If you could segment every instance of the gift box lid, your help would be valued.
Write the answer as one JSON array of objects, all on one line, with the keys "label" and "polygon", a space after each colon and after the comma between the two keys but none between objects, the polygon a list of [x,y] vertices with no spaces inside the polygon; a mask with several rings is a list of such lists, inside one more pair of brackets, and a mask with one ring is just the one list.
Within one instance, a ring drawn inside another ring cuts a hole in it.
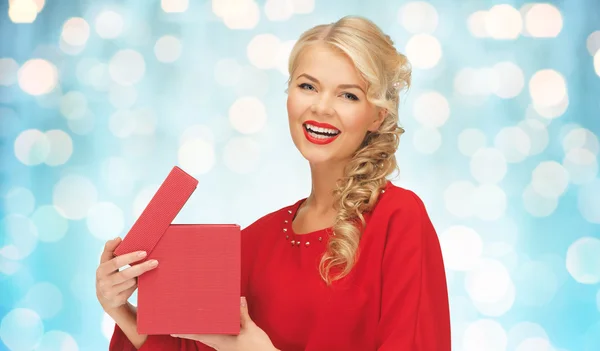
[{"label": "gift box lid", "polygon": [[117,256],[136,251],[146,251],[149,257],[152,251],[161,238],[164,233],[180,211],[196,188],[198,183],[196,179],[175,165],[149,203],[114,252]]}]

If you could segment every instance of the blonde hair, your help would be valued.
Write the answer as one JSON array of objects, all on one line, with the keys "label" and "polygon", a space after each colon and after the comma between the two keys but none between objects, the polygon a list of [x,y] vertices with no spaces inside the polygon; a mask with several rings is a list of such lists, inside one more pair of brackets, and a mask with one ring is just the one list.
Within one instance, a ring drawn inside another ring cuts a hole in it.
[{"label": "blonde hair", "polygon": [[[298,63],[298,59],[303,50],[313,44],[325,44],[349,57],[367,84],[367,100],[387,112],[381,125],[377,131],[367,133],[366,137],[345,168],[343,178],[339,179],[334,194],[337,213],[333,228],[333,232],[319,266],[320,275],[328,285],[348,275],[358,258],[358,250],[359,242],[366,224],[363,214],[372,210],[389,175],[395,170],[399,170],[395,156],[400,136],[405,130],[398,125],[399,92],[410,85],[411,71],[407,58],[396,50],[390,37],[382,32],[380,28],[368,19],[358,16],[346,16],[334,23],[325,25],[318,25],[304,32],[295,44],[290,54],[288,70],[290,74],[289,85]],[[338,274],[332,274],[332,270],[338,270]]]}]

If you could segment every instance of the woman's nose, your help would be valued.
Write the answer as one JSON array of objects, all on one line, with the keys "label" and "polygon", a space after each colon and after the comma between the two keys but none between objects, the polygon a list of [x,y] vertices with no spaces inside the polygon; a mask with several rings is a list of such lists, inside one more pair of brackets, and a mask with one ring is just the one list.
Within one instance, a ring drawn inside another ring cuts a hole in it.
[{"label": "woman's nose", "polygon": [[332,105],[331,99],[324,95],[320,95],[313,104],[312,107],[312,112],[319,115],[333,115],[335,112]]}]

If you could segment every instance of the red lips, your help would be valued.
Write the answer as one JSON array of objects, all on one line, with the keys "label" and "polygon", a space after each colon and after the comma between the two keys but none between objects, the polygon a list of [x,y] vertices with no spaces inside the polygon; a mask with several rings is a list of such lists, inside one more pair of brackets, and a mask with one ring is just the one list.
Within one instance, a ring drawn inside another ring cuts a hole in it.
[{"label": "red lips", "polygon": [[309,124],[317,127],[331,129],[339,131],[339,129],[334,126],[327,123],[321,123],[316,121],[310,120],[309,120],[305,122],[305,124]]}]

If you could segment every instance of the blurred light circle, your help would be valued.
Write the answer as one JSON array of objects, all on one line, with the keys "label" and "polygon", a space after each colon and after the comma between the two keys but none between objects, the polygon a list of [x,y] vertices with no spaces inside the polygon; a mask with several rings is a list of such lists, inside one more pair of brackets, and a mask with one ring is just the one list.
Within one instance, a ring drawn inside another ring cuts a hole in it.
[{"label": "blurred light circle", "polygon": [[442,142],[442,138],[440,133],[437,129],[433,128],[421,127],[414,133],[413,140],[413,144],[416,150],[424,154],[432,154],[436,152],[440,147]]},{"label": "blurred light circle", "polygon": [[507,162],[514,163],[523,161],[529,154],[531,149],[531,142],[527,133],[518,127],[505,127],[499,131],[495,138],[494,143],[495,148],[502,152]]},{"label": "blurred light circle", "polygon": [[558,289],[558,280],[551,267],[540,261],[527,261],[520,265],[520,267],[515,271],[514,276],[515,282],[520,286],[518,299],[521,304],[528,306],[542,307],[552,301]]},{"label": "blurred light circle", "polygon": [[221,59],[216,63],[214,72],[217,83],[223,86],[235,86],[240,80],[240,76],[242,71],[241,67],[235,59]]},{"label": "blurred light circle", "polygon": [[154,48],[154,52],[156,57],[158,61],[165,63],[169,63],[174,62],[181,56],[182,49],[182,45],[180,39],[170,35],[165,35],[158,39],[155,44]]},{"label": "blurred light circle", "polygon": [[114,320],[105,312],[104,311],[101,326],[101,330],[103,335],[106,339],[110,341],[112,338],[114,332],[115,324]]},{"label": "blurred light circle", "polygon": [[38,238],[37,229],[31,220],[25,216],[13,214],[10,214],[0,220],[0,237],[2,237],[4,246],[0,248],[0,254],[6,258],[12,260],[20,260],[29,256],[36,249]]},{"label": "blurred light circle", "polygon": [[18,75],[19,65],[14,59],[10,58],[0,58],[0,85],[7,86],[13,85],[13,84],[17,83],[18,79]]},{"label": "blurred light circle", "polygon": [[117,84],[111,84],[109,91],[109,100],[112,106],[118,109],[126,109],[132,107],[135,103],[138,97],[137,89],[133,86],[124,86]]},{"label": "blurred light circle", "polygon": [[289,20],[292,16],[294,12],[294,3],[290,0],[267,0],[264,6],[265,13],[268,19],[272,21],[284,21]]},{"label": "blurred light circle", "polygon": [[555,351],[555,350],[547,339],[538,337],[533,338],[529,338],[522,341],[517,347],[514,351]]},{"label": "blurred light circle", "polygon": [[586,284],[596,284],[600,282],[600,255],[598,254],[600,251],[600,239],[592,237],[582,237],[571,244],[567,250],[566,261],[566,267],[571,276],[579,283]]},{"label": "blurred light circle", "polygon": [[42,338],[44,331],[44,326],[42,321],[38,315],[33,311],[29,309],[19,308],[15,308],[7,313],[2,319],[0,326],[0,338],[9,350],[14,351],[27,351],[34,350]]},{"label": "blurred light circle", "polygon": [[62,309],[63,303],[63,297],[61,291],[53,284],[46,282],[40,282],[31,287],[30,289],[22,300],[18,302],[19,307],[26,308],[34,311],[43,319],[48,319],[54,317]]},{"label": "blurred light circle", "polygon": [[535,191],[532,185],[528,185],[525,189],[522,196],[525,209],[528,213],[535,217],[545,217],[551,215],[556,209],[558,205],[558,198],[554,197],[546,197],[541,195]]},{"label": "blurred light circle", "polygon": [[599,30],[592,32],[587,38],[586,42],[586,46],[590,55],[595,56],[595,55],[598,51],[600,48],[600,30]]},{"label": "blurred light circle", "polygon": [[476,11],[469,16],[467,21],[467,25],[470,32],[474,37],[479,38],[483,38],[489,36],[486,27],[486,23],[487,11]]},{"label": "blurred light circle", "polygon": [[86,217],[90,208],[96,203],[98,195],[95,186],[88,178],[77,175],[66,175],[54,186],[53,193],[53,203],[57,211],[65,218],[73,220],[78,220]]},{"label": "blurred light circle", "polygon": [[45,333],[42,338],[40,342],[35,349],[35,351],[78,351],[79,349],[77,344],[75,340],[72,336],[67,333],[60,331],[54,330]]},{"label": "blurred light circle", "polygon": [[31,217],[31,219],[36,227],[38,239],[43,242],[55,242],[61,240],[67,232],[69,227],[69,221],[60,215],[52,205],[45,205],[37,208]]},{"label": "blurred light circle", "polygon": [[28,166],[34,166],[43,163],[47,158],[50,152],[50,142],[46,134],[36,129],[30,129],[22,132],[18,135],[14,143],[14,152],[17,159],[22,163]]},{"label": "blurred light circle", "polygon": [[74,46],[69,44],[61,37],[59,41],[59,47],[61,51],[69,55],[77,55],[81,53],[85,49],[85,45],[78,46]]},{"label": "blurred light circle", "polygon": [[[141,191],[139,191],[135,198],[133,202],[132,209],[132,217],[136,218],[140,216],[143,211],[159,188],[161,186],[155,184],[149,185],[144,187]],[[184,171],[188,171],[184,169]]]},{"label": "blurred light circle", "polygon": [[594,61],[593,59],[594,64],[594,68],[597,75],[600,76],[600,51],[597,51],[595,55],[594,56]]},{"label": "blurred light circle", "polygon": [[161,6],[164,12],[169,13],[182,13],[186,11],[187,11],[189,4],[189,0],[161,0]]},{"label": "blurred light circle", "polygon": [[539,337],[544,338],[548,338],[547,334],[543,327],[538,324],[533,322],[526,321],[524,322],[520,322],[515,325],[509,329],[508,334],[508,346],[507,350],[513,350],[523,341],[530,338]]},{"label": "blurred light circle", "polygon": [[502,300],[507,292],[512,281],[508,271],[504,265],[500,261],[485,258],[481,258],[476,266],[466,273],[465,282],[465,288],[471,299],[478,302],[494,303]]},{"label": "blurred light circle", "polygon": [[241,97],[235,101],[229,109],[229,120],[234,129],[244,134],[252,134],[261,130],[266,123],[267,118],[266,109],[262,101],[254,97]]},{"label": "blurred light circle", "polygon": [[505,351],[507,343],[507,335],[501,324],[494,320],[488,319],[480,319],[468,325],[464,332],[462,342],[463,347],[462,350],[467,351],[479,351],[483,350],[490,351]]},{"label": "blurred light circle", "polygon": [[456,75],[454,79],[454,89],[461,94],[467,96],[480,96],[484,97],[498,91],[500,83],[496,71],[491,68],[487,68],[477,69],[468,67],[460,70]]},{"label": "blurred light circle", "polygon": [[29,216],[33,211],[35,207],[35,198],[29,189],[21,187],[14,187],[9,190],[4,199],[4,207],[5,213],[18,214],[25,216]]},{"label": "blurred light circle", "polygon": [[481,237],[476,231],[469,227],[459,225],[450,227],[441,233],[440,238],[440,242],[446,268],[459,271],[467,271],[473,269],[477,264],[482,254],[483,244]]},{"label": "blurred light circle", "polygon": [[531,119],[527,119],[520,122],[517,127],[524,131],[527,135],[530,142],[531,147],[529,151],[529,155],[535,155],[539,154],[547,148],[549,140],[548,132],[545,125],[537,120]]},{"label": "blurred light circle", "polygon": [[562,195],[568,186],[569,180],[569,176],[567,171],[560,163],[553,161],[546,161],[541,163],[533,170],[531,183],[534,191],[545,197],[552,198],[556,198]]},{"label": "blurred light circle", "polygon": [[285,76],[289,75],[288,71],[288,67],[289,57],[294,46],[296,42],[295,40],[288,40],[282,42],[279,46],[276,56],[276,67],[280,73],[281,73]]},{"label": "blurred light circle", "polygon": [[510,5],[506,4],[500,4],[492,7],[487,13],[485,17],[485,25],[486,31],[491,38],[501,40],[509,40],[518,38],[523,27],[522,18],[520,12]]},{"label": "blurred light circle", "polygon": [[474,301],[473,303],[476,308],[482,315],[494,317],[498,317],[503,315],[507,313],[513,306],[515,301],[516,295],[516,289],[513,283],[511,281],[506,292],[502,298],[495,302],[482,302]]},{"label": "blurred light circle", "polygon": [[[244,29],[242,30],[253,29],[257,25],[260,19],[260,10],[257,4],[254,0],[212,0],[214,14],[216,14],[223,19],[224,24],[230,29]],[[217,3],[223,5],[214,5]]]},{"label": "blurred light circle", "polygon": [[505,192],[498,186],[494,184],[483,184],[477,187],[472,197],[473,205],[476,214],[480,219],[489,221],[496,220],[502,217],[505,213],[507,205],[507,200]]},{"label": "blurred light circle", "polygon": [[529,91],[534,104],[542,108],[554,106],[558,105],[567,95],[566,83],[564,77],[556,71],[551,69],[544,69],[536,72],[529,81]]},{"label": "blurred light circle", "polygon": [[62,39],[68,44],[72,46],[81,46],[85,45],[89,37],[90,33],[90,29],[89,25],[85,19],[78,17],[72,17],[65,22],[63,26],[61,35]]},{"label": "blurred light circle", "polygon": [[60,99],[60,110],[62,115],[71,120],[76,119],[82,118],[84,116],[88,109],[86,96],[82,93],[78,91],[70,91],[62,96]]},{"label": "blurred light circle", "polygon": [[269,89],[268,83],[270,79],[268,73],[253,66],[247,65],[242,70],[239,81],[234,87],[235,93],[239,96],[246,96],[250,95],[254,97],[266,97]]},{"label": "blurred light circle", "polygon": [[109,117],[109,129],[112,134],[120,138],[126,138],[130,136],[135,132],[136,126],[136,118],[132,111],[128,110],[118,110]]},{"label": "blurred light circle", "polygon": [[585,128],[576,127],[567,132],[562,142],[563,148],[566,154],[573,149],[580,149],[578,148],[586,149],[593,153],[594,155],[598,155],[600,148],[600,144],[596,135],[589,130]]},{"label": "blurred light circle", "polygon": [[97,238],[104,241],[114,238],[120,235],[124,227],[124,215],[122,210],[116,205],[110,202],[100,202],[91,206],[87,215],[87,226],[91,234]]},{"label": "blurred light circle", "polygon": [[461,153],[466,156],[470,157],[474,155],[478,150],[484,148],[487,144],[487,138],[485,134],[481,130],[473,128],[469,128],[464,130],[459,134],[458,139],[458,148]]},{"label": "blurred light circle", "polygon": [[494,92],[498,97],[506,99],[513,98],[519,95],[523,89],[525,84],[524,76],[521,68],[514,63],[506,61],[508,62],[499,62],[492,67],[497,77],[498,83],[497,87]]},{"label": "blurred light circle", "polygon": [[526,13],[524,18],[525,22],[525,28],[528,34],[534,37],[543,38],[550,38],[558,36],[563,26],[563,20],[560,11],[554,6],[550,4],[541,3],[539,4],[533,4]]},{"label": "blurred light circle", "polygon": [[141,135],[152,135],[155,133],[158,122],[158,119],[155,112],[150,108],[141,108],[133,111],[135,122],[135,128],[134,133]]},{"label": "blurred light circle", "polygon": [[56,86],[58,82],[58,70],[53,64],[43,59],[30,59],[22,65],[18,72],[18,79],[20,88],[25,92],[34,96],[46,94],[52,91]]},{"label": "blurred light circle", "polygon": [[281,43],[280,39],[276,36],[272,34],[259,34],[252,38],[247,46],[246,51],[248,58],[251,64],[260,69],[270,69],[276,67],[277,52]]},{"label": "blurred light circle", "polygon": [[30,0],[13,0],[9,2],[8,11],[8,15],[11,21],[15,23],[33,23],[37,16],[38,8],[34,1]]},{"label": "blurred light circle", "polygon": [[315,7],[315,0],[291,0],[294,9],[294,13],[299,14],[308,14],[313,12]]},{"label": "blurred light circle", "polygon": [[258,143],[249,137],[237,137],[232,139],[225,145],[224,152],[224,164],[231,170],[240,174],[247,174],[257,170],[260,159],[260,147]]},{"label": "blurred light circle", "polygon": [[109,71],[109,65],[102,63],[98,63],[92,67],[89,71],[87,75],[88,82],[95,90],[100,91],[107,91],[111,83]]},{"label": "blurred light circle", "polygon": [[438,26],[438,13],[433,5],[424,1],[413,1],[406,4],[399,9],[398,16],[399,21],[407,31],[414,34],[425,33],[432,34]]},{"label": "blurred light circle", "polygon": [[119,51],[111,58],[108,69],[111,78],[119,84],[127,86],[135,84],[143,78],[145,71],[145,64],[143,56],[139,53],[131,49],[124,49]]},{"label": "blurred light circle", "polygon": [[439,62],[442,56],[442,49],[438,39],[428,34],[416,34],[409,39],[406,45],[405,51],[407,56],[413,67],[420,69],[430,69],[436,66]]},{"label": "blurred light circle", "polygon": [[476,186],[470,182],[466,181],[457,181],[449,185],[444,192],[444,198],[446,210],[453,215],[460,218],[466,218],[472,216],[475,210],[473,206],[473,198],[476,188]]},{"label": "blurred light circle", "polygon": [[593,180],[598,175],[598,162],[596,156],[592,152],[587,149],[581,148],[574,148],[568,152],[563,160],[562,166],[568,171],[570,181],[575,184],[584,184]]},{"label": "blurred light circle", "polygon": [[583,185],[579,188],[578,195],[578,208],[583,218],[587,221],[591,223],[600,224],[600,196],[597,195],[600,194],[600,179],[597,178],[592,181]]},{"label": "blurred light circle", "polygon": [[205,125],[194,125],[187,128],[182,134],[179,139],[179,145],[183,144],[190,140],[196,139],[197,138],[202,139],[212,144],[216,143],[215,142],[215,136],[213,130],[209,127]]},{"label": "blurred light circle", "polygon": [[470,163],[470,169],[471,173],[476,180],[481,183],[498,183],[503,179],[507,171],[507,166],[505,157],[500,151],[494,148],[482,148],[473,154]]},{"label": "blurred light circle", "polygon": [[85,135],[89,133],[93,130],[94,126],[94,116],[88,111],[83,118],[75,120],[70,120],[67,122],[70,130],[74,133],[80,135]]},{"label": "blurred light circle", "polygon": [[95,29],[97,33],[101,38],[106,39],[113,39],[118,37],[122,34],[124,27],[124,20],[120,14],[112,10],[105,10],[98,14],[95,20]]},{"label": "blurred light circle", "polygon": [[416,118],[423,126],[431,128],[438,128],[445,124],[449,117],[450,113],[450,109],[448,101],[440,92],[431,91],[419,95],[413,105],[413,112]]},{"label": "blurred light circle", "polygon": [[137,179],[134,173],[133,166],[130,161],[122,157],[110,157],[102,163],[100,175],[110,193],[116,196],[122,196],[130,194],[133,190],[136,184]]},{"label": "blurred light circle", "polygon": [[202,139],[192,139],[181,145],[178,152],[178,157],[179,165],[185,170],[192,175],[206,174],[214,167],[215,161],[215,155],[214,148],[212,144]]},{"label": "blurred light circle", "polygon": [[65,132],[61,130],[50,130],[46,132],[46,135],[50,145],[50,152],[46,158],[45,163],[50,166],[57,166],[65,164],[70,158],[73,152],[73,143],[71,137]]}]

